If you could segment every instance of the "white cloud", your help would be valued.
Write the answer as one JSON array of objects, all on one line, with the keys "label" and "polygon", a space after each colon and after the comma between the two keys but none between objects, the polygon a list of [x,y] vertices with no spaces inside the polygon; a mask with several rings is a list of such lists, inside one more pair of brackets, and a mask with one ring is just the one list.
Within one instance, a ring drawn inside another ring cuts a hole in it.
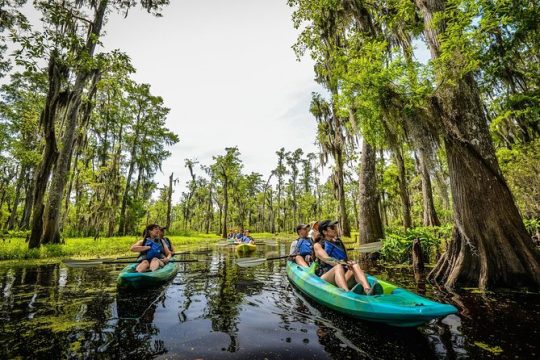
[{"label": "white cloud", "polygon": [[179,198],[183,185],[188,179],[188,173],[184,166],[184,158],[197,158],[201,163],[210,164],[213,155],[223,153],[226,146],[238,146],[247,172],[255,171],[267,176],[276,163],[275,151],[281,147],[292,150],[301,146],[305,152],[314,151],[315,122],[309,112],[310,93],[319,89],[313,78],[313,65],[308,56],[299,63],[291,47],[296,40],[297,32],[292,26],[290,9],[285,1],[245,0],[226,1],[214,0],[176,1],[163,10],[163,18],[155,18],[143,11],[131,10],[126,20],[119,14],[112,14],[106,28],[107,34],[103,40],[105,50],[120,49],[130,56],[137,71],[134,77],[137,81],[151,84],[153,93],[162,96],[171,111],[166,125],[180,136],[181,142],[170,149],[173,155],[163,163],[163,174],[157,174],[157,180],[163,185],[172,171],[180,178],[181,187],[176,188],[175,199]]}]

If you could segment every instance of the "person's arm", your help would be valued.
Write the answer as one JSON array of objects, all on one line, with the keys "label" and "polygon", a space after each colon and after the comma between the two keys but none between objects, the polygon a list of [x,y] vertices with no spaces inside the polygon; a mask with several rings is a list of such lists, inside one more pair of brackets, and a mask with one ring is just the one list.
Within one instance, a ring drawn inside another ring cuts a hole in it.
[{"label": "person's arm", "polygon": [[315,243],[317,244],[314,244],[314,248],[315,256],[319,259],[325,263],[329,265],[334,266],[340,263],[340,261],[336,259],[329,256],[319,243]]},{"label": "person's arm", "polygon": [[162,259],[164,263],[168,263],[172,256],[172,254],[168,247],[166,243],[163,239],[161,239],[162,245],[162,246],[164,250],[165,255],[166,255],[164,259]]},{"label": "person's arm", "polygon": [[290,248],[290,252],[289,254],[290,256],[294,256],[296,252],[296,246],[298,241],[296,240],[294,240],[291,244]]},{"label": "person's arm", "polygon": [[148,250],[152,247],[148,246],[144,246],[142,245],[144,240],[139,240],[133,245],[132,246],[130,250],[133,252],[143,252]]}]

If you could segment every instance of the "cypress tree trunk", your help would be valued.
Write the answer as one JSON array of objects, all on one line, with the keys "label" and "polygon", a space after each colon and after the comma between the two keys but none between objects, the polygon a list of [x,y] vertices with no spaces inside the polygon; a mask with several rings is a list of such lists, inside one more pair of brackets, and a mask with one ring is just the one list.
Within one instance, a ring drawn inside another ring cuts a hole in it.
[{"label": "cypress tree trunk", "polygon": [[27,170],[27,166],[21,166],[20,172],[18,177],[17,179],[13,207],[10,216],[8,220],[8,227],[7,225],[8,230],[13,230],[16,221],[17,215],[17,210],[20,199],[20,195],[25,175]]},{"label": "cypress tree trunk", "polygon": [[[475,286],[482,288],[503,286],[508,287],[518,287],[524,285],[540,286],[540,259],[526,230],[511,193],[501,173],[494,151],[476,83],[471,73],[456,81],[455,86],[447,85],[440,88],[436,98],[432,99],[432,107],[437,119],[441,119],[444,132],[444,141],[447,155],[451,189],[454,202],[454,226],[452,238],[447,250],[430,274],[430,278],[450,288],[460,285]],[[435,28],[432,20],[438,12],[444,11],[445,0],[415,0],[417,6],[420,10],[424,19],[426,35],[433,59],[440,56],[439,33],[444,30],[444,23]]]},{"label": "cypress tree trunk", "polygon": [[32,219],[31,232],[28,245],[30,249],[39,247],[43,228],[43,218],[44,206],[43,202],[49,179],[51,172],[58,155],[55,130],[55,122],[57,113],[62,105],[63,100],[60,95],[61,84],[67,75],[67,70],[57,63],[56,54],[52,53],[49,61],[48,72],[49,86],[44,108],[40,116],[40,124],[43,130],[43,136],[45,140],[45,145],[43,150],[41,162],[36,172],[33,199]]},{"label": "cypress tree trunk", "polygon": [[[66,124],[62,140],[62,147],[56,164],[54,173],[51,183],[45,215],[45,225],[41,239],[42,243],[60,243],[60,235],[58,230],[62,201],[64,190],[68,177],[68,171],[70,167],[74,142],[76,133],[79,128],[79,116],[83,91],[92,75],[91,71],[83,70],[77,76],[73,89],[68,96],[68,102]],[[94,20],[89,30],[85,49],[83,50],[89,57],[93,56],[97,42],[99,38],[108,2],[108,0],[101,0],[96,10]],[[97,74],[94,74],[94,78],[89,97],[91,100],[96,91]]]},{"label": "cypress tree trunk", "polygon": [[434,204],[431,181],[429,172],[428,163],[428,158],[426,152],[423,148],[419,148],[418,153],[418,160],[419,168],[421,176],[422,190],[423,204],[423,226],[439,226],[440,224],[435,208]]},{"label": "cypress tree trunk", "polygon": [[19,229],[24,230],[28,228],[30,222],[31,212],[33,204],[34,184],[34,174],[33,176],[35,170],[29,170],[27,173],[32,175],[27,179],[25,188],[25,199],[23,212],[21,220],[19,225]]},{"label": "cypress tree trunk", "polygon": [[341,150],[335,153],[336,167],[335,182],[337,189],[336,189],[338,194],[340,223],[344,236],[349,237],[351,236],[351,230],[347,212],[345,197],[344,181],[343,166],[343,152]]},{"label": "cypress tree trunk", "polygon": [[394,159],[395,159],[398,171],[398,182],[400,191],[399,192],[402,204],[403,225],[406,230],[412,226],[411,211],[411,207],[409,195],[407,186],[406,173],[404,161],[401,150],[398,146],[395,146],[393,150],[394,150]]},{"label": "cypress tree trunk", "polygon": [[376,153],[369,143],[364,139],[362,146],[362,151],[360,171],[359,192],[359,203],[360,207],[359,224],[359,236],[360,244],[364,244],[378,241],[384,237],[384,233],[379,208],[379,198],[377,190],[376,171]]},{"label": "cypress tree trunk", "polygon": [[223,184],[224,190],[224,198],[223,215],[222,236],[223,238],[227,238],[227,230],[228,210],[228,200],[229,202],[228,195],[228,180],[227,176],[224,176],[224,186]]}]

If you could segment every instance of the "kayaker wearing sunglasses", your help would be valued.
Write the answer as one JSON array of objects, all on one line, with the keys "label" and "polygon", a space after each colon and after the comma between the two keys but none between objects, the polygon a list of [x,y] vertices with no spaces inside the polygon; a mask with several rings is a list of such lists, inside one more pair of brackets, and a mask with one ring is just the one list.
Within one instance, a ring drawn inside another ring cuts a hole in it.
[{"label": "kayaker wearing sunglasses", "polygon": [[364,272],[356,262],[349,260],[345,246],[342,241],[338,238],[337,231],[337,227],[338,221],[325,220],[320,222],[318,228],[320,235],[314,244],[314,251],[319,263],[319,274],[321,278],[349,292],[349,286],[353,287],[353,291],[357,293],[371,295],[375,293],[380,293],[381,284],[377,284],[372,288],[369,283]]},{"label": "kayaker wearing sunglasses", "polygon": [[159,225],[155,224],[151,224],[146,227],[143,235],[143,239],[138,241],[131,247],[131,251],[141,253],[140,262],[136,269],[137,272],[146,272],[147,270],[154,271],[165,265],[169,260],[173,256],[164,240],[160,238],[161,229]]}]

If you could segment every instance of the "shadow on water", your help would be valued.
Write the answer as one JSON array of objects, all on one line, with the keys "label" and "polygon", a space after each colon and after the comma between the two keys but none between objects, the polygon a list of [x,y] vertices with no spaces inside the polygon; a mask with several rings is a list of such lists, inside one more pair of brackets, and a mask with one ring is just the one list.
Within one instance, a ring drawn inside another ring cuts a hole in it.
[{"label": "shadow on water", "polygon": [[[58,265],[36,265],[0,266],[0,329],[2,336],[0,343],[0,358],[119,358],[142,359],[146,358],[211,359],[215,358],[324,359],[395,359],[528,358],[538,357],[538,323],[540,319],[540,295],[514,292],[483,292],[469,288],[457,294],[449,294],[432,287],[421,274],[415,274],[407,267],[372,266],[370,272],[430,298],[453,303],[461,309],[459,313],[414,329],[401,329],[355,320],[326,308],[309,299],[288,283],[284,261],[271,261],[254,268],[241,268],[235,265],[236,254],[233,249],[216,248],[207,256],[200,254],[197,258],[209,260],[205,262],[179,264],[180,271],[172,282],[163,287],[134,292],[118,291],[115,279],[123,266],[115,265],[73,269]],[[280,243],[278,247],[258,246],[256,256],[285,252],[289,244]]]}]

